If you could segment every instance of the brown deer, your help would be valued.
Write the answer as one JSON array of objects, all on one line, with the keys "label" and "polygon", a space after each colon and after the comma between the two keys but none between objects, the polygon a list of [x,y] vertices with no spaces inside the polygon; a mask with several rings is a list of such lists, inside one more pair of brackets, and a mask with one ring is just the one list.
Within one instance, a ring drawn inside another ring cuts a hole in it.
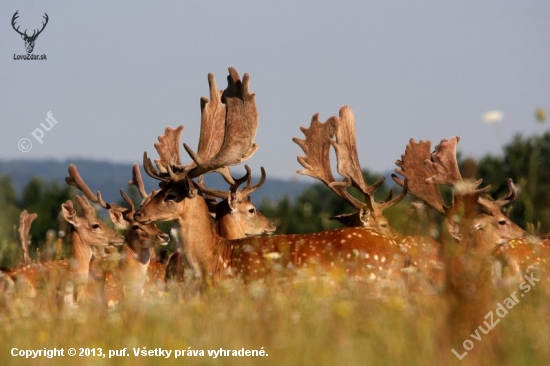
[{"label": "brown deer", "polygon": [[[127,297],[135,297],[140,295],[147,280],[149,266],[154,248],[158,245],[166,245],[169,240],[169,236],[163,232],[155,225],[136,222],[133,217],[135,210],[133,202],[121,188],[120,193],[128,207],[124,207],[114,204],[107,203],[102,199],[100,191],[95,196],[85,183],[79,173],[75,165],[69,165],[69,175],[66,179],[67,183],[81,191],[91,201],[108,210],[112,221],[118,229],[127,230],[118,265],[114,271],[106,273],[104,286],[107,293],[107,303],[113,304],[118,302],[121,292]],[[144,200],[148,199],[137,163],[136,163],[133,167],[133,177],[129,184],[136,186]]]},{"label": "brown deer", "polygon": [[[261,177],[259,182],[253,186],[251,184],[251,169],[245,164],[246,175],[239,179],[234,179],[235,183],[230,185],[229,191],[219,190],[213,189],[206,186],[200,178],[197,185],[205,198],[210,197],[214,199],[221,199],[221,201],[211,205],[210,210],[214,216],[218,234],[223,237],[229,239],[237,239],[245,237],[266,234],[270,234],[276,230],[275,225],[257,209],[251,200],[251,194],[260,188],[265,181],[266,177],[265,169],[261,166]],[[246,187],[240,190],[239,186],[246,181],[247,183]]]},{"label": "brown deer", "polygon": [[[204,97],[202,105],[203,119],[198,153],[196,154],[184,143],[184,147],[194,161],[184,167],[179,160],[179,136],[183,127],[175,129],[168,128],[155,146],[160,156],[155,167],[144,153],[144,170],[152,177],[161,181],[161,189],[135,213],[135,220],[144,223],[178,219],[182,239],[185,244],[185,254],[198,278],[205,279],[210,276],[216,280],[226,276],[241,276],[245,281],[265,276],[271,272],[314,265],[326,270],[338,267],[345,273],[373,278],[386,278],[393,280],[408,263],[408,259],[399,249],[395,241],[388,237],[366,228],[348,228],[305,235],[285,235],[254,237],[232,240],[222,238],[212,224],[206,202],[193,178],[211,171],[218,171],[229,183],[233,180],[226,170],[227,166],[239,163],[250,157],[257,147],[253,142],[257,126],[257,113],[254,94],[249,94],[249,75],[245,74],[242,83],[235,69],[229,68],[228,86],[220,97],[225,106],[225,128],[219,128],[224,136],[219,149],[204,151],[201,146],[209,145],[210,133],[204,122],[208,103]],[[220,100],[213,76],[209,74],[211,102],[216,103]]]},{"label": "brown deer", "polygon": [[[386,181],[384,177],[371,186],[364,181],[361,170],[356,145],[355,120],[352,109],[346,105],[340,109],[338,117],[333,116],[323,123],[319,121],[319,114],[314,114],[309,128],[300,128],[306,137],[304,141],[295,137],[293,141],[299,145],[307,155],[303,157],[299,156],[298,160],[305,169],[297,172],[304,175],[308,175],[321,181],[340,197],[355,208],[356,212],[334,217],[348,227],[365,227],[390,237],[395,240],[403,252],[408,255],[412,263],[425,273],[433,284],[441,286],[443,278],[443,265],[438,259],[440,245],[431,238],[401,235],[397,230],[392,227],[383,212],[401,201],[406,193],[406,185],[398,197],[392,199],[392,194],[383,202],[379,203],[374,200],[375,191]],[[330,154],[331,145],[335,150],[338,173],[345,178],[341,181],[336,180],[331,172]],[[356,198],[347,189],[351,187],[355,188],[366,198],[364,203]]]},{"label": "brown deer", "polygon": [[[251,184],[251,169],[245,164],[246,174],[239,179],[234,179],[234,184],[230,184],[229,192],[210,188],[205,185],[201,176],[196,184],[205,198],[211,215],[214,218],[217,231],[220,236],[227,239],[238,239],[250,236],[266,234],[270,234],[276,230],[276,226],[255,207],[250,198],[250,195],[261,187],[265,181],[266,175],[264,168],[261,168],[261,177],[259,182],[253,186]],[[166,270],[166,281],[174,279],[180,281],[184,281],[184,263],[186,261],[182,253],[184,248],[180,248],[170,256]],[[246,181],[247,184],[245,188],[239,190],[239,186]],[[217,199],[222,199],[218,203]]]},{"label": "brown deer", "polygon": [[82,209],[82,215],[78,215],[71,200],[61,205],[63,218],[71,225],[70,241],[71,245],[71,258],[67,260],[37,262],[16,267],[6,273],[14,286],[15,293],[34,297],[39,284],[47,284],[54,290],[62,287],[61,292],[70,289],[64,300],[69,304],[81,301],[86,298],[87,291],[86,287],[88,282],[90,261],[92,257],[92,246],[103,246],[122,243],[124,239],[96,217],[94,208],[90,204],[83,196],[75,196]]},{"label": "brown deer", "polygon": [[502,245],[497,246],[491,253],[497,262],[496,271],[495,275],[499,284],[505,284],[510,283],[514,285],[518,282],[522,282],[525,280],[524,276],[533,274],[539,278],[542,276],[548,277],[550,266],[550,242],[547,238],[545,240],[524,238],[513,239]]}]

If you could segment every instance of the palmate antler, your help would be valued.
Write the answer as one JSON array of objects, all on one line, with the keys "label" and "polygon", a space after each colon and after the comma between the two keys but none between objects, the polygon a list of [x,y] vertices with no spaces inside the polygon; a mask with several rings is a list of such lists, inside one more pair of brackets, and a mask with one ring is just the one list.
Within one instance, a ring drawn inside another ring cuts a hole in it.
[{"label": "palmate antler", "polygon": [[[456,158],[456,149],[460,138],[456,136],[448,140],[444,139],[435,148],[434,152],[430,154],[430,141],[419,141],[418,143],[411,139],[401,159],[395,162],[401,168],[394,171],[405,177],[408,183],[409,192],[424,201],[432,208],[445,215],[449,215],[450,206],[445,206],[438,185],[442,184],[451,186],[455,195],[463,197],[471,197],[471,201],[480,203],[481,195],[489,190],[490,186],[478,189],[483,180],[480,179],[474,182],[466,181],[461,176]],[[391,176],[397,184],[403,185],[403,181],[395,175]]]},{"label": "palmate antler", "polygon": [[155,146],[161,159],[155,161],[158,169],[154,167],[146,153],[144,155],[144,168],[151,177],[163,181],[179,181],[186,178],[196,178],[203,174],[216,171],[222,175],[227,182],[231,184],[235,183],[229,172],[228,166],[238,164],[250,158],[258,147],[253,141],[255,137],[258,125],[258,116],[255,101],[255,95],[249,92],[249,75],[245,73],[242,83],[235,69],[229,67],[228,86],[221,96],[212,73],[208,76],[210,92],[210,100],[203,97],[201,101],[201,132],[199,140],[199,147],[196,154],[187,144],[183,145],[193,161],[185,166],[181,164],[179,158],[179,139],[184,126],[173,129],[167,128],[165,134],[159,137],[159,142]]},{"label": "palmate antler", "polygon": [[[306,155],[297,159],[305,169],[297,172],[320,180],[330,188],[339,196],[358,210],[362,220],[371,220],[375,222],[383,216],[383,211],[401,201],[406,193],[406,189],[397,197],[392,199],[391,194],[383,203],[377,203],[374,198],[375,191],[383,184],[385,178],[383,177],[373,185],[367,185],[363,178],[359,162],[356,145],[355,121],[351,108],[345,106],[340,109],[339,117],[332,116],[324,123],[320,123],[318,114],[314,115],[309,129],[301,128],[306,137],[305,141],[294,137],[293,141],[303,149]],[[335,149],[337,161],[337,171],[343,177],[343,181],[336,180],[331,172],[330,159],[330,149],[331,145]],[[348,187],[353,187],[362,192],[365,198],[364,203],[353,196],[348,191]],[[341,215],[338,219],[342,221],[347,220],[345,215],[343,220]]]},{"label": "palmate antler", "polygon": [[428,184],[427,180],[433,176],[426,168],[426,164],[431,162],[431,141],[422,141],[416,142],[412,138],[407,146],[405,153],[401,156],[401,160],[396,161],[396,165],[401,169],[396,168],[395,171],[406,179],[402,179],[392,173],[393,180],[400,186],[404,186],[406,180],[409,193],[414,195],[422,200],[431,207],[445,216],[447,208],[444,204],[442,196],[438,186],[434,184]]}]

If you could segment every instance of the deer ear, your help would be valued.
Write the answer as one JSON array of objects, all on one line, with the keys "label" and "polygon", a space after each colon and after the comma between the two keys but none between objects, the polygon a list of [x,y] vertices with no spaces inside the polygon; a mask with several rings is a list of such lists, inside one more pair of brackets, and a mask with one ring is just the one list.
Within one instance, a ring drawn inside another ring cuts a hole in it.
[{"label": "deer ear", "polygon": [[232,213],[237,211],[238,203],[238,198],[236,193],[235,192],[231,192],[228,198],[227,197],[229,207],[230,207]]},{"label": "deer ear", "polygon": [[108,211],[111,219],[117,228],[122,229],[126,229],[128,228],[130,224],[124,217],[124,216],[120,210],[114,209],[109,209]]},{"label": "deer ear", "polygon": [[26,35],[25,34],[21,34],[21,37],[24,41],[26,39]]},{"label": "deer ear", "polygon": [[69,223],[76,227],[78,224],[76,218],[76,212],[72,204],[70,204],[65,203],[61,205],[62,207],[62,214],[64,219]]},{"label": "deer ear", "polygon": [[446,222],[447,228],[451,236],[455,239],[459,241],[461,240],[461,236],[460,227],[459,223],[452,219],[447,219]]}]

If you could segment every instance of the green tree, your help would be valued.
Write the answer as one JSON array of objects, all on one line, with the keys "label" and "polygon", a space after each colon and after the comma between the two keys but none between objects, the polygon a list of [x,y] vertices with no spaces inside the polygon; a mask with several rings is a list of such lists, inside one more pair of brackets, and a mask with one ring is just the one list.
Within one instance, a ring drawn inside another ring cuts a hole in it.
[{"label": "green tree", "polygon": [[57,182],[44,182],[38,178],[33,177],[23,189],[21,203],[21,207],[32,213],[33,212],[38,214],[37,218],[33,223],[31,227],[30,233],[32,240],[32,244],[28,252],[33,253],[32,247],[42,249],[46,240],[46,234],[48,230],[53,230],[57,231],[60,225],[58,217],[62,203],[70,199],[71,196],[69,186],[60,187]]},{"label": "green tree", "polygon": [[8,176],[0,177],[0,204],[2,208],[0,211],[0,266],[4,268],[9,267],[16,256],[18,252],[18,243],[17,229],[19,218],[20,209],[17,206],[15,190],[12,185],[11,180]]},{"label": "green tree", "polygon": [[478,167],[478,176],[484,179],[484,183],[492,185],[491,195],[496,198],[503,196],[507,191],[506,178],[512,178],[518,189],[518,198],[511,213],[511,219],[522,227],[527,228],[532,225],[536,227],[540,225],[539,232],[550,232],[550,131],[541,136],[537,135],[529,137],[524,137],[518,134],[504,148],[504,157],[487,156],[480,160]]}]

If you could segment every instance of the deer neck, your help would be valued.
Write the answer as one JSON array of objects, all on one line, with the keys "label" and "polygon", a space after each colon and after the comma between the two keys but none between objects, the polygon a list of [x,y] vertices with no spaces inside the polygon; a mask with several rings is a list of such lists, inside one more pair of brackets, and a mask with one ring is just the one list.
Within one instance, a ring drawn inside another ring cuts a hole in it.
[{"label": "deer neck", "polygon": [[137,251],[130,245],[126,243],[123,246],[120,264],[120,269],[122,278],[126,292],[131,291],[132,294],[141,294],[147,275],[147,271],[151,257],[151,248],[141,248]]},{"label": "deer neck", "polygon": [[120,266],[123,270],[134,270],[139,268],[139,272],[146,272],[151,259],[151,248],[141,248],[137,250],[131,246],[125,243],[123,246],[121,259]]},{"label": "deer neck", "polygon": [[191,198],[185,198],[186,202],[185,208],[179,216],[179,225],[183,246],[183,250],[187,258],[195,273],[195,276],[203,276],[212,273],[214,265],[214,256],[220,241],[223,241],[216,232],[215,227],[211,220],[207,205],[203,197],[197,195]]},{"label": "deer neck", "polygon": [[88,278],[89,267],[92,256],[92,250],[90,244],[86,242],[76,230],[72,229],[70,236],[71,247],[72,253],[72,258],[70,262],[70,268],[77,276],[80,281],[86,282]]},{"label": "deer neck", "polygon": [[217,229],[220,236],[230,240],[235,239],[239,239],[245,237],[245,230],[242,226],[240,221],[236,219],[234,215],[228,213],[221,217],[217,222]]}]

